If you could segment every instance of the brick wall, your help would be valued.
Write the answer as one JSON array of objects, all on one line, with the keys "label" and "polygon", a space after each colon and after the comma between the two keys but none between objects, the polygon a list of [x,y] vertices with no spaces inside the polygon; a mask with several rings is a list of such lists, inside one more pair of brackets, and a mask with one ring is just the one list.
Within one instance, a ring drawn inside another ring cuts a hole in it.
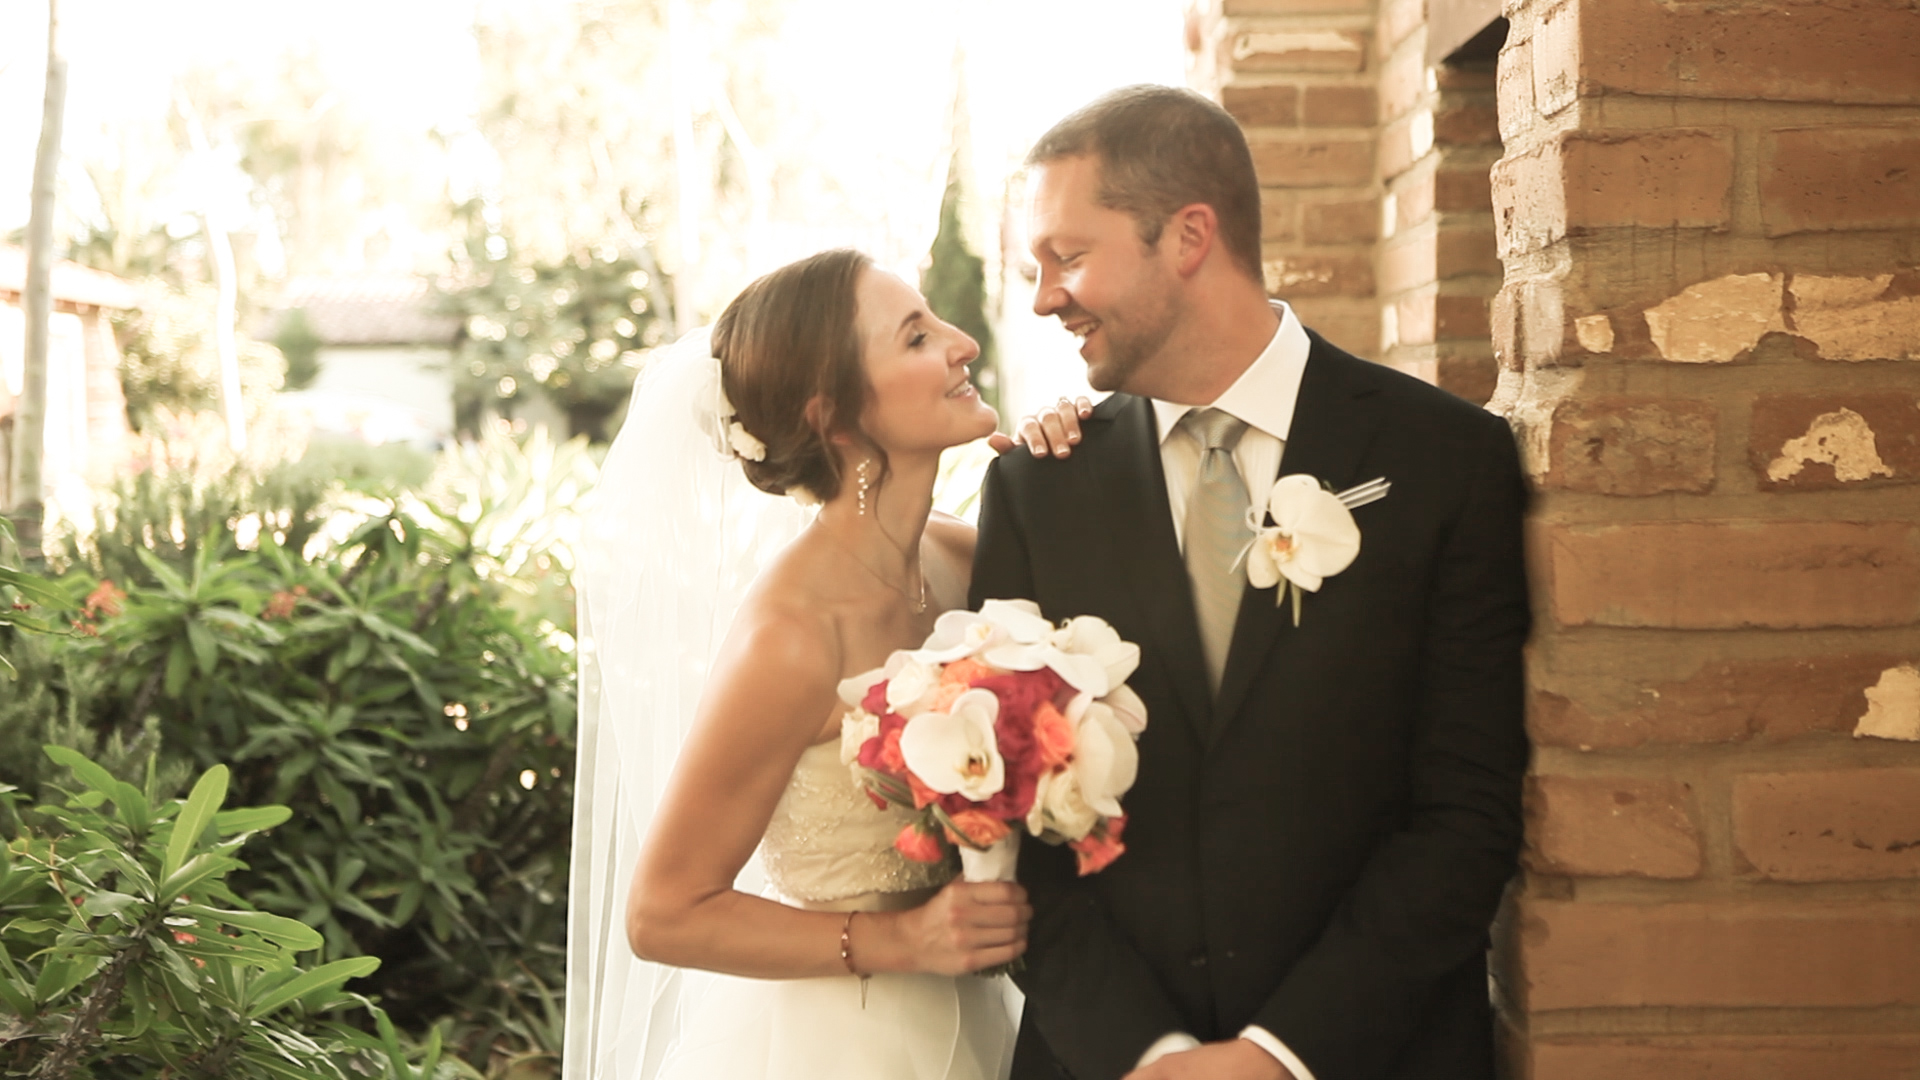
[{"label": "brick wall", "polygon": [[1539,626],[1532,648],[1530,725],[1536,744],[1525,877],[1499,938],[1511,1062],[1517,1075],[1547,1080],[1602,1076],[1911,1078],[1920,1067],[1920,699],[1920,193],[1920,9],[1898,0],[1684,4],[1640,0],[1516,0],[1497,76],[1503,155],[1491,174],[1503,279],[1491,325],[1502,378],[1493,406],[1515,419],[1540,496],[1531,525]]},{"label": "brick wall", "polygon": [[1443,0],[1200,0],[1188,24],[1193,84],[1216,95],[1247,127],[1265,186],[1270,287],[1345,347],[1483,400],[1514,422],[1538,496],[1529,529],[1538,626],[1530,651],[1530,730],[1536,743],[1523,874],[1496,931],[1497,987],[1509,1074],[1530,1080],[1636,1077],[1891,1080],[1920,1078],[1920,5],[1908,0],[1506,0],[1507,33],[1494,65],[1434,62],[1428,40]]}]

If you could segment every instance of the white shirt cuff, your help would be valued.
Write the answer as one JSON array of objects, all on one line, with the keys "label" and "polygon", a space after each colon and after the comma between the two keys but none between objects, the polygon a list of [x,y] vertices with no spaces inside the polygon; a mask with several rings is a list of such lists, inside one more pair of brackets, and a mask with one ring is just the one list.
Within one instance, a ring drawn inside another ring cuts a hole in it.
[{"label": "white shirt cuff", "polygon": [[1185,1032],[1175,1031],[1162,1036],[1147,1048],[1136,1063],[1136,1068],[1143,1068],[1167,1055],[1198,1048],[1201,1044],[1197,1038]]},{"label": "white shirt cuff", "polygon": [[1239,1033],[1239,1037],[1253,1043],[1281,1062],[1297,1080],[1315,1080],[1313,1073],[1290,1049],[1269,1031],[1256,1025],[1250,1025]]}]

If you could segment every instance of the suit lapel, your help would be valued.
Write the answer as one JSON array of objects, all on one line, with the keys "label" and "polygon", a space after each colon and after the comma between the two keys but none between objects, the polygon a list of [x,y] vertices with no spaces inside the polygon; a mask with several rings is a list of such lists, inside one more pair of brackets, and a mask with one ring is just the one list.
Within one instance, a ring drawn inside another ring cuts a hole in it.
[{"label": "suit lapel", "polygon": [[[1357,475],[1378,423],[1377,411],[1365,407],[1369,389],[1349,377],[1354,365],[1365,363],[1341,352],[1310,331],[1311,345],[1278,475],[1307,474],[1339,491],[1368,478]],[[1275,588],[1255,589],[1249,585],[1244,593],[1210,729],[1216,736],[1231,723],[1275,644],[1284,635],[1294,632],[1290,603],[1276,603],[1276,596],[1285,601],[1285,582]],[[1310,631],[1314,594],[1304,596],[1302,628]],[[1264,504],[1263,491],[1255,497]]]},{"label": "suit lapel", "polygon": [[1130,596],[1139,609],[1143,652],[1160,657],[1184,714],[1204,739],[1210,715],[1207,681],[1189,583],[1172,524],[1154,414],[1148,399],[1116,396],[1112,404],[1115,441],[1112,451],[1086,455],[1094,476],[1097,512],[1104,521],[1108,550],[1112,553],[1120,592]]}]

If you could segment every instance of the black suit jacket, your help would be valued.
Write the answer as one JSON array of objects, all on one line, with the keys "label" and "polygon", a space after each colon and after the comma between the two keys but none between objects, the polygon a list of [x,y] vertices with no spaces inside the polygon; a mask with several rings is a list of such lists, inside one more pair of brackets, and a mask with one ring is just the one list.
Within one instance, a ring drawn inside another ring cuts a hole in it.
[{"label": "black suit jacket", "polygon": [[1120,394],[1106,400],[1083,425],[1082,446],[1065,462],[1005,454],[986,475],[971,599],[1030,597],[1053,619],[1098,614],[1143,650],[1132,684],[1149,708],[1137,783],[1127,798],[1126,853],[1103,873],[1079,879],[1068,850],[1027,843],[1019,871],[1037,910],[1021,986],[1028,997],[1014,1077],[1111,1080],[1129,1071],[1150,1043],[1175,1029],[1215,1041],[1258,1023],[1286,1043],[1321,1080],[1492,1076],[1485,952],[1488,926],[1514,867],[1521,835],[1520,787],[1527,762],[1521,649],[1530,624],[1520,534],[1526,495],[1512,434],[1502,419],[1405,375],[1356,359],[1314,336],[1279,474],[1306,473],[1339,489],[1380,476],[1393,483],[1387,498],[1354,511],[1363,541],[1354,564],[1305,597],[1300,627],[1272,590],[1246,590],[1218,698],[1210,702],[1191,594],[1172,526],[1151,402]]}]

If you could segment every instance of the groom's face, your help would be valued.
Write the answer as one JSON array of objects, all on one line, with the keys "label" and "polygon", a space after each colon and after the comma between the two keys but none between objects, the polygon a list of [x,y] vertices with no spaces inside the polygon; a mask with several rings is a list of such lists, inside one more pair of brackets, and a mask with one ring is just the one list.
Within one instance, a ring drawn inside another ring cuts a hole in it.
[{"label": "groom's face", "polygon": [[1029,188],[1028,242],[1040,269],[1033,310],[1041,316],[1054,316],[1081,341],[1080,353],[1088,368],[1089,385],[1100,390],[1148,391],[1152,373],[1175,326],[1178,278],[1168,263],[1166,237],[1152,247],[1142,243],[1133,215],[1099,204],[1100,162],[1093,156],[1079,156],[1053,160],[1035,168]]}]

